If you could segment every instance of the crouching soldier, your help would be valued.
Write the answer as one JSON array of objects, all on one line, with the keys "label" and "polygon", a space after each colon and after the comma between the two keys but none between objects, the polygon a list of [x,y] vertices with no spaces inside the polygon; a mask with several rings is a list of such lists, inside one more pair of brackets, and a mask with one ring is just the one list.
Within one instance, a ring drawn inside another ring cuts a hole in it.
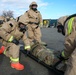
[{"label": "crouching soldier", "polygon": [[65,60],[63,59],[68,59],[67,66],[66,70],[64,75],[76,75],[76,70],[75,72],[76,68],[76,65],[75,67],[76,63],[76,14],[70,16],[69,17],[64,20],[63,19],[63,23],[62,25],[61,21],[57,21],[61,24],[57,26],[58,31],[62,33],[64,36],[65,34],[65,48],[62,52],[59,58]]},{"label": "crouching soldier", "polygon": [[18,21],[12,20],[10,21],[9,21],[3,24],[1,28],[0,29],[0,37],[2,38],[2,42],[3,46],[5,46],[4,54],[8,57],[10,58],[11,62],[11,67],[16,69],[17,70],[23,70],[24,68],[24,66],[23,65],[19,63],[19,47],[20,49],[19,44],[19,40],[22,39],[23,40],[25,45],[27,45],[23,48],[29,50],[30,49],[30,45],[28,44],[30,44],[27,38],[25,32],[26,30],[26,26],[24,24],[20,23],[16,22]]}]

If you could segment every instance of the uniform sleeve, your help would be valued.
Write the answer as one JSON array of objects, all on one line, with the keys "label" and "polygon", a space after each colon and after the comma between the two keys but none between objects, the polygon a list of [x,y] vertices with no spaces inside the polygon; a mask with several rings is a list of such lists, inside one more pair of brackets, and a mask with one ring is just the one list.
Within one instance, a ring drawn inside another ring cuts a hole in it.
[{"label": "uniform sleeve", "polygon": [[6,41],[8,41],[11,36],[10,31],[11,33],[11,26],[6,24],[3,24],[1,28],[0,29],[0,34],[1,38],[5,40]]},{"label": "uniform sleeve", "polygon": [[27,25],[29,21],[29,19],[28,12],[26,12],[20,17],[19,22],[24,24]]},{"label": "uniform sleeve", "polygon": [[29,39],[27,37],[25,32],[22,38],[23,41],[26,46],[29,46],[30,44]]},{"label": "uniform sleeve", "polygon": [[[73,51],[74,51],[75,47],[74,44],[75,46],[75,36],[73,32],[72,34],[65,39],[65,43],[64,46],[65,44],[64,54],[66,58],[70,56]],[[74,36],[73,37],[73,35],[74,35]]]},{"label": "uniform sleeve", "polygon": [[76,26],[75,28],[76,24],[76,21],[74,21],[73,26],[73,30],[71,34],[66,36],[65,39],[65,45],[64,54],[66,58],[70,56],[75,49],[76,47]]}]

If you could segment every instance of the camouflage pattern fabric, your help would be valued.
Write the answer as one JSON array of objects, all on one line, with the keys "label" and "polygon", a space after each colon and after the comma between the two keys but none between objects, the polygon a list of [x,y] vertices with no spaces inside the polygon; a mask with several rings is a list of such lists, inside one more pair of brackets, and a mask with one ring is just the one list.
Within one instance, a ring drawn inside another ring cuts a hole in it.
[{"label": "camouflage pattern fabric", "polygon": [[41,44],[37,43],[33,45],[31,51],[32,55],[33,55],[39,59],[39,60],[44,62],[45,64],[49,65],[53,65],[60,59],[56,58],[55,54],[54,56],[54,51],[47,48]]}]

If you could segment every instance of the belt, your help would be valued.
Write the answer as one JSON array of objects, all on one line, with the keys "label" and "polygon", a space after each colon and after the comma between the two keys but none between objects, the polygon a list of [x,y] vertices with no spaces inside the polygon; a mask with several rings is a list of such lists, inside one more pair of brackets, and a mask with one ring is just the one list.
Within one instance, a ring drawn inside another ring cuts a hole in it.
[{"label": "belt", "polygon": [[33,22],[29,22],[29,24],[34,24],[38,25],[40,23]]}]

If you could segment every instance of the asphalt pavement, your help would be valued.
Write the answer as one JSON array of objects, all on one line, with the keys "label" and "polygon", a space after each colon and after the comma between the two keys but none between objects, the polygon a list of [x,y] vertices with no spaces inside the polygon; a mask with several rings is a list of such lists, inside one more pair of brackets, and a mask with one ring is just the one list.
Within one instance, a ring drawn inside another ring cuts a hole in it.
[{"label": "asphalt pavement", "polygon": [[[25,68],[23,71],[18,71],[10,67],[10,62],[9,58],[3,55],[4,54],[0,55],[0,75],[57,75],[57,73],[55,73],[51,70],[49,70],[45,67],[32,59],[27,56],[25,56],[22,52],[20,58],[20,63],[24,64]],[[49,48],[53,50],[63,50],[64,48],[64,36],[58,33],[56,29],[57,28],[43,28],[41,29],[42,35],[42,41],[46,42],[48,44],[47,48]]]}]

